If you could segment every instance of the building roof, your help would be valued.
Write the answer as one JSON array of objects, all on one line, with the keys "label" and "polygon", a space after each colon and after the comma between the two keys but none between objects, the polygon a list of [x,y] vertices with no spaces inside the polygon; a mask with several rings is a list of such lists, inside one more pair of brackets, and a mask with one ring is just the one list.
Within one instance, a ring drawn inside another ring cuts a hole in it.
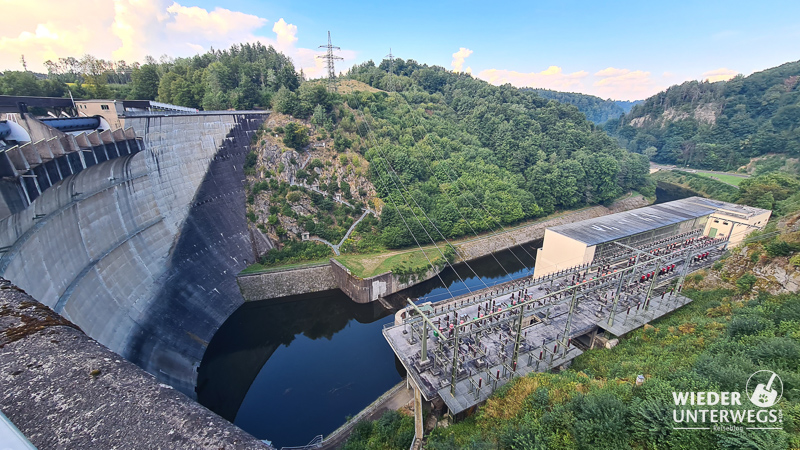
[{"label": "building roof", "polygon": [[744,219],[748,219],[765,213],[772,213],[768,210],[744,205],[736,204],[700,197],[691,197],[695,203],[703,204],[716,209],[716,213],[721,214],[726,214]]},{"label": "building roof", "polygon": [[697,197],[690,197],[684,199],[673,201],[577,222],[548,228],[549,230],[584,243],[590,246],[619,239],[666,226],[712,214],[725,205],[738,206]]}]

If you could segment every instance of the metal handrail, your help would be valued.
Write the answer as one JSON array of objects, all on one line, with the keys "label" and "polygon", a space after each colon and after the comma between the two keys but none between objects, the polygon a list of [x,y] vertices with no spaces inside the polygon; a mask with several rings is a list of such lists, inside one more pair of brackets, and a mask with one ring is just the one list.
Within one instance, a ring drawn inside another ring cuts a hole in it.
[{"label": "metal handrail", "polygon": [[297,446],[281,447],[281,450],[310,450],[320,448],[322,444],[323,440],[323,435],[318,435],[312,439],[309,443],[303,446]]}]

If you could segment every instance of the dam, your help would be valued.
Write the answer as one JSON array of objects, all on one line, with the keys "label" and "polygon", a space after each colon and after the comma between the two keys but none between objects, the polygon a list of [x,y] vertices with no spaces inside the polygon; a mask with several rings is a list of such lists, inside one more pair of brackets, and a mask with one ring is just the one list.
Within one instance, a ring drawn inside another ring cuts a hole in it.
[{"label": "dam", "polygon": [[4,209],[0,210],[0,275],[81,328],[87,335],[194,399],[198,367],[209,341],[221,324],[243,302],[233,276],[256,258],[246,220],[243,164],[254,134],[269,115],[269,111],[163,112],[142,111],[125,114],[125,129],[72,135],[47,126],[25,114],[6,114],[2,118],[11,128],[28,130],[31,141],[5,150],[2,161]]}]

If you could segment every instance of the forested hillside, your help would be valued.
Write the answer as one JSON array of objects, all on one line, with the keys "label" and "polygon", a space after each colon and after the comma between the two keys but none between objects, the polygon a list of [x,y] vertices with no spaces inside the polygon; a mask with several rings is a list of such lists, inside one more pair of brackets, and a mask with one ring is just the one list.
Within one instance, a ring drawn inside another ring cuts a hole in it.
[{"label": "forested hillside", "polygon": [[[268,107],[297,121],[286,134],[287,126],[265,126],[261,149],[272,153],[251,159],[251,218],[279,240],[279,250],[299,233],[288,233],[287,226],[334,238],[343,234],[356,211],[320,226],[321,216],[309,220],[298,205],[286,203],[294,182],[315,182],[330,195],[357,192],[364,176],[372,186],[362,185],[364,192],[376,192],[376,196],[356,195],[358,201],[369,202],[380,212],[380,221],[366,220],[353,237],[362,244],[347,247],[359,250],[393,248],[483,232],[552,213],[557,210],[609,202],[632,189],[652,196],[654,187],[647,177],[647,158],[619,148],[616,141],[585,118],[576,107],[544,99],[535,93],[507,86],[494,86],[469,76],[399,58],[376,65],[371,61],[351,68],[345,77],[367,84],[363,92],[350,90],[345,94],[327,92],[319,82],[305,82],[285,55],[259,44],[245,44],[188,58],[149,60],[144,64],[111,63],[87,56],[80,60],[65,57],[49,65],[49,79],[33,81],[32,86],[47,83],[81,89],[88,96],[122,96],[160,101],[204,109]],[[14,93],[14,78],[29,79],[31,74],[7,74],[0,79],[5,93]],[[317,156],[329,169],[310,172],[303,164]],[[305,193],[289,196],[297,202],[329,204]],[[323,155],[319,145],[334,149],[339,156]],[[290,158],[282,154],[288,151],[296,152]],[[353,163],[366,162],[360,169]]]},{"label": "forested hillside", "polygon": [[63,57],[45,63],[48,70],[46,79],[29,72],[7,71],[0,76],[0,95],[58,96],[68,96],[68,88],[75,98],[101,98],[153,100],[207,110],[263,108],[270,107],[272,97],[282,86],[295,91],[303,78],[296,71],[290,59],[273,48],[259,43],[247,43],[224,50],[214,50],[192,57],[175,59],[163,56],[158,62],[149,56],[144,64],[102,60],[87,54],[83,58]]},{"label": "forested hillside", "polygon": [[636,106],[624,117],[607,121],[605,128],[609,133],[618,137],[621,145],[632,151],[646,155],[656,162],[719,170],[734,170],[749,162],[750,158],[770,153],[783,153],[792,156],[800,155],[800,61],[788,63],[744,77],[738,76],[731,80],[712,83],[693,81],[674,86]]},{"label": "forested hillside", "polygon": [[[465,74],[459,74],[409,61],[395,60],[395,70],[403,75],[389,77],[384,62],[378,68],[371,62],[352,68],[347,76],[379,88],[392,84],[402,89],[399,95],[382,93],[351,95],[344,99],[350,110],[367,159],[370,163],[370,176],[386,206],[381,221],[386,244],[407,244],[400,215],[408,217],[425,212],[446,236],[450,237],[493,229],[498,223],[508,224],[550,213],[554,210],[611,201],[630,189],[649,189],[646,159],[619,149],[613,140],[586,120],[574,107],[547,101],[532,93],[507,86],[496,87]],[[342,121],[343,129],[351,125]]]},{"label": "forested hillside", "polygon": [[615,101],[609,99],[605,100],[595,96],[584,94],[555,91],[546,89],[524,89],[529,90],[546,99],[553,100],[575,106],[586,115],[587,119],[596,124],[602,124],[613,118],[618,118],[629,111],[634,102],[623,102],[627,109],[622,106]]}]

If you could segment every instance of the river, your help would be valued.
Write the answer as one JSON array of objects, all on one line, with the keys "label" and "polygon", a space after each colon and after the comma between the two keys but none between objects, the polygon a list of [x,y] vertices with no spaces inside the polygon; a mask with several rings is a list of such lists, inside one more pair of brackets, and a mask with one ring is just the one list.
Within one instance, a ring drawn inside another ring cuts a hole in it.
[{"label": "river", "polygon": [[[393,321],[396,309],[403,306],[402,297],[419,298],[420,302],[440,300],[531,274],[535,260],[535,248],[541,246],[541,240],[503,252],[444,270],[441,275],[395,295],[399,305],[389,311],[378,303],[357,305],[338,289],[320,293],[243,304],[220,328],[210,343],[199,369],[197,393],[199,402],[260,439],[270,439],[277,447],[303,445],[319,434],[327,435],[402,379],[402,368],[381,333],[382,326]],[[692,191],[659,182],[656,204],[696,195]]]},{"label": "river", "polygon": [[[199,402],[260,439],[270,439],[275,446],[303,445],[317,435],[330,433],[402,379],[402,368],[380,332],[384,325],[393,322],[395,309],[386,309],[378,303],[357,305],[338,289],[316,294],[287,297],[281,299],[247,303],[234,312],[212,339],[199,369],[197,393]],[[541,246],[541,240],[515,249],[455,266],[455,271],[447,268],[437,277],[406,290],[401,294],[424,301],[436,301],[531,274],[535,260],[535,247]]]}]

